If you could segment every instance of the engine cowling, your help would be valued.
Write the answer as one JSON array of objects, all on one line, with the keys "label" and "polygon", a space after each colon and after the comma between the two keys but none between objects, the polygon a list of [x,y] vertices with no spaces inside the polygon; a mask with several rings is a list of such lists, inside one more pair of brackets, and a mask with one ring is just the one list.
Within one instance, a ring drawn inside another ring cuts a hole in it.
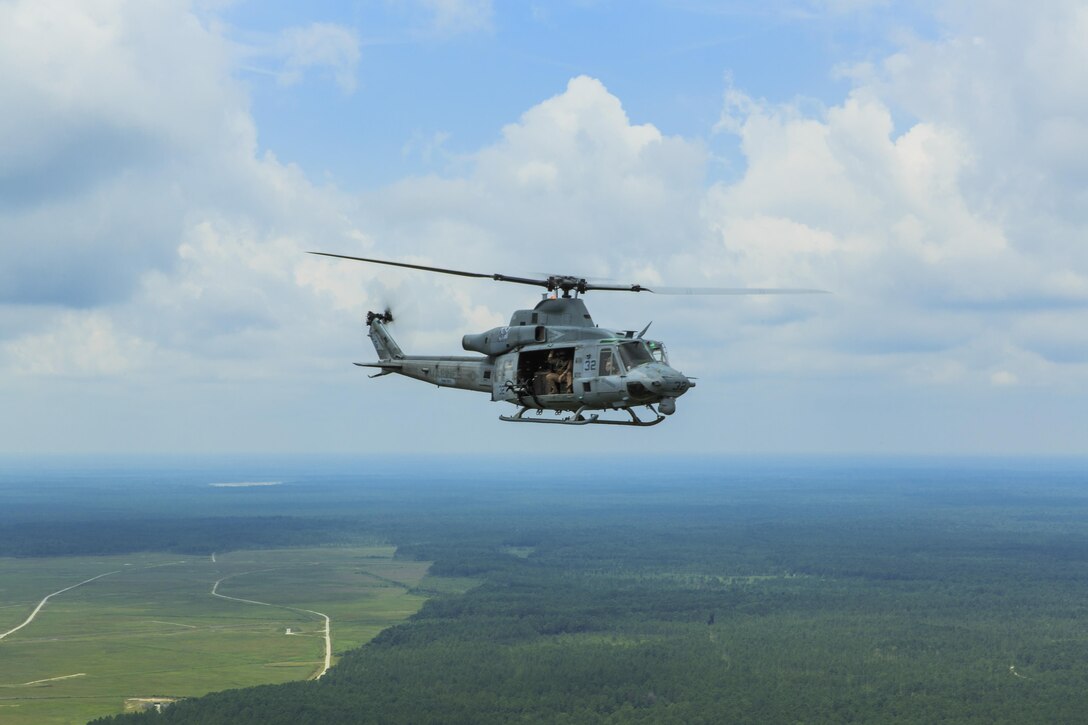
[{"label": "engine cowling", "polygon": [[483,333],[463,336],[462,345],[466,351],[478,352],[490,356],[500,355],[528,344],[546,342],[547,338],[546,326],[541,325],[527,326],[501,327],[495,328]]}]

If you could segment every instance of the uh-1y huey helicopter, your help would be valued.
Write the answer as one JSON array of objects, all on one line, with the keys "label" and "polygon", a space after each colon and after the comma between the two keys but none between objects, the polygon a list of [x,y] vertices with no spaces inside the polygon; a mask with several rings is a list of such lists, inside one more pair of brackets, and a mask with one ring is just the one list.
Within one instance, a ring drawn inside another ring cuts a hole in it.
[{"label": "uh-1y huey helicopter", "polygon": [[[492,401],[504,401],[520,406],[516,414],[499,416],[502,421],[576,425],[594,424],[648,426],[657,425],[676,411],[676,399],[695,385],[695,381],[670,366],[664,344],[644,337],[649,325],[640,332],[600,328],[593,321],[580,295],[590,291],[619,291],[690,295],[800,294],[824,292],[812,289],[646,287],[641,285],[607,285],[592,283],[581,277],[553,275],[538,279],[472,272],[323,252],[310,252],[317,255],[466,277],[545,287],[547,291],[533,309],[514,311],[509,325],[462,337],[462,348],[482,356],[405,356],[386,328],[394,320],[390,311],[367,313],[366,323],[379,360],[355,365],[380,369],[372,378],[395,373],[437,385],[490,393]],[[546,409],[570,415],[556,418],[524,417],[532,409],[540,416]],[[593,411],[625,411],[631,419],[608,419]],[[641,419],[634,408],[645,407],[655,416],[652,420]]]}]

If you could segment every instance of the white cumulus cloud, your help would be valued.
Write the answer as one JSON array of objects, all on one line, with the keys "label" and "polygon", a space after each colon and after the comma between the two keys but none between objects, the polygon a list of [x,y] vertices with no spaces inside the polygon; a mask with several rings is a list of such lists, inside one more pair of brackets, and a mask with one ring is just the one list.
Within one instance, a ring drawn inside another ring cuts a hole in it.
[{"label": "white cumulus cloud", "polygon": [[[729,381],[823,381],[845,396],[859,380],[914,390],[963,387],[1010,395],[1026,389],[1081,390],[1088,377],[1088,195],[1088,89],[1084,38],[1088,16],[1078,2],[987,12],[964,6],[945,12],[939,40],[910,38],[891,56],[852,70],[852,91],[815,112],[811,103],[770,103],[730,85],[715,134],[734,140],[746,164],[738,179],[708,184],[709,151],[704,140],[664,134],[649,118],[630,118],[621,100],[599,80],[582,74],[495,129],[492,141],[461,156],[453,169],[354,194],[313,183],[300,169],[257,151],[257,131],[244,87],[236,81],[239,47],[182,3],[34,1],[0,3],[0,317],[0,365],[8,394],[27,380],[139,379],[150,388],[188,390],[194,381],[245,382],[267,392],[293,388],[305,400],[316,370],[331,376],[351,359],[368,358],[359,317],[391,303],[401,344],[410,352],[456,353],[460,335],[501,323],[514,308],[533,303],[539,290],[372,267],[304,255],[315,249],[505,274],[572,273],[647,284],[815,287],[834,291],[829,297],[691,299],[599,294],[589,300],[601,325],[640,328],[652,318],[681,369],[704,378],[693,398]],[[286,31],[278,50],[285,82],[326,71],[347,93],[354,89],[360,49],[354,34],[339,26],[315,24]],[[423,2],[436,33],[490,29],[490,2]],[[702,421],[712,421],[719,398],[708,397]]]}]

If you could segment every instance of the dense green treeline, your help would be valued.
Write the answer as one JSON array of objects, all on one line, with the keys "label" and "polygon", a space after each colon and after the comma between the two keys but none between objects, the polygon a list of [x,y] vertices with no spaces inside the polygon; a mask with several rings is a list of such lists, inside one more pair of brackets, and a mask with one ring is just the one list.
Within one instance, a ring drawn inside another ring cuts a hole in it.
[{"label": "dense green treeline", "polygon": [[355,513],[358,528],[399,544],[399,556],[435,561],[431,574],[475,578],[480,584],[463,595],[436,595],[407,623],[387,630],[363,648],[349,653],[320,681],[224,692],[173,705],[164,712],[102,720],[119,723],[602,723],[1080,722],[1088,708],[1088,481],[1079,468],[1059,478],[1044,472],[843,470],[821,471],[815,484],[800,471],[746,472],[744,481],[700,470],[689,479],[615,487],[458,485],[382,497]]},{"label": "dense green treeline", "polygon": [[205,518],[114,519],[83,521],[56,521],[0,523],[0,556],[30,557],[41,556],[103,555],[148,551],[157,551],[204,555],[219,551],[268,547],[299,547],[340,543],[364,539],[357,521],[318,520],[284,516],[230,516]]}]

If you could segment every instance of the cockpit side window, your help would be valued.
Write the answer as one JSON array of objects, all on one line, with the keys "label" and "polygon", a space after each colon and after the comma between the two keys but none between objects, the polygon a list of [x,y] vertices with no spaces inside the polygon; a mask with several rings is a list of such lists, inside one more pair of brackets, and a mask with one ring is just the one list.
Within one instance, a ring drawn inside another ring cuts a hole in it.
[{"label": "cockpit side window", "polygon": [[640,365],[647,363],[652,362],[653,358],[644,344],[640,341],[621,343],[619,349],[620,355],[627,369],[631,369]]},{"label": "cockpit side window", "polygon": [[611,348],[605,348],[600,351],[600,357],[598,369],[598,375],[604,376],[620,374]]}]

